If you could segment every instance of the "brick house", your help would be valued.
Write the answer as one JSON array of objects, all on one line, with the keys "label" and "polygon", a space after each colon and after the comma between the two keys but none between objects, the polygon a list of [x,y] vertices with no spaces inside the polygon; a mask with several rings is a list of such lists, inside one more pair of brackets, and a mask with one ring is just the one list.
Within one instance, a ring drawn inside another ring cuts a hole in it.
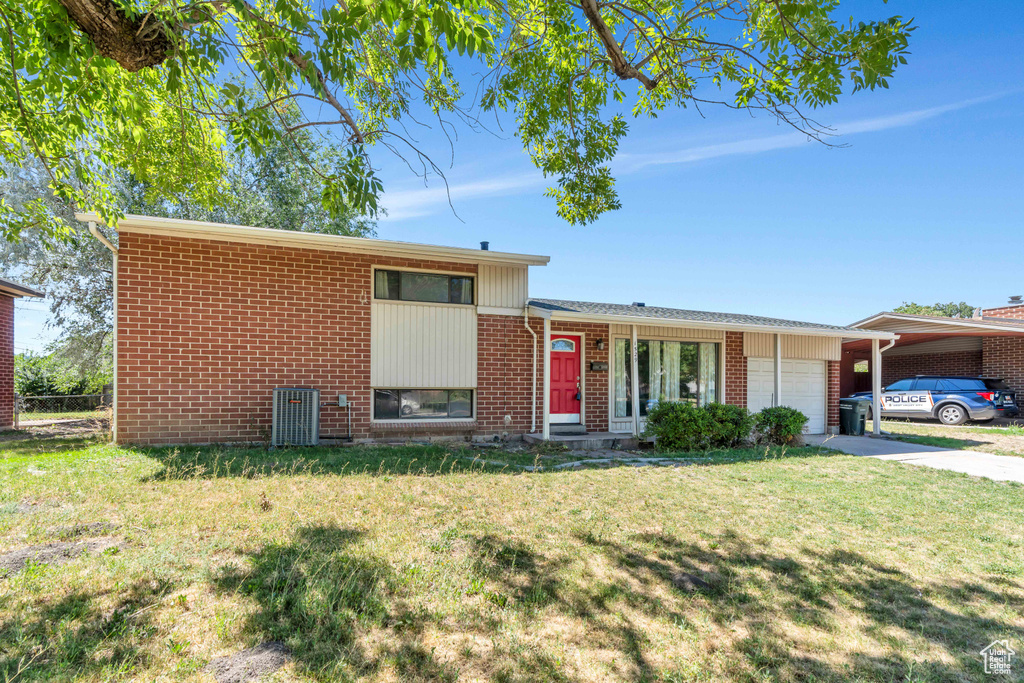
[{"label": "brick house", "polygon": [[16,283],[0,278],[0,429],[8,429],[13,426],[15,393],[14,380],[14,325],[15,299],[27,297],[44,297],[43,293]]},{"label": "brick house", "polygon": [[[749,316],[627,305],[529,298],[529,269],[547,265],[549,257],[134,216],[121,220],[115,256],[115,440],[144,444],[261,441],[271,431],[273,388],[304,387],[320,390],[319,438],[364,441],[430,437],[487,440],[576,432],[634,434],[643,429],[646,411],[654,400],[721,401],[756,410],[780,401],[808,414],[810,433],[823,433],[838,425],[839,365],[843,338],[892,340],[891,333]],[[81,215],[96,235],[97,216]]]},{"label": "brick house", "polygon": [[[951,318],[883,312],[854,323],[854,327],[892,332],[900,337],[894,346],[883,352],[884,361],[881,371],[882,384],[887,385],[899,379],[916,375],[940,375],[983,376],[1003,379],[1020,395],[1024,395],[1024,302],[1012,302],[1007,306],[976,310],[973,318]],[[844,343],[841,367],[841,395],[847,396],[856,391],[867,391],[871,389],[867,373],[870,369],[870,351],[866,341],[849,339]]]}]

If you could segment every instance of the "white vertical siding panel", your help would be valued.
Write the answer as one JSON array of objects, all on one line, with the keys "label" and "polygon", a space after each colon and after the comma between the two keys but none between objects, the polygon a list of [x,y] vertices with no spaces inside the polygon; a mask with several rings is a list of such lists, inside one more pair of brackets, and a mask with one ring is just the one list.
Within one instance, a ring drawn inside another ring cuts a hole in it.
[{"label": "white vertical siding panel", "polygon": [[[782,334],[782,352],[784,358],[811,360],[829,360],[838,361],[841,357],[841,337],[826,337],[803,335],[792,335]],[[744,337],[744,353],[745,357],[762,358],[774,358],[774,353],[773,333],[759,333],[745,332]]]},{"label": "white vertical siding panel", "polygon": [[[724,341],[725,334],[723,330],[645,325],[639,325],[637,329],[638,339],[651,338],[696,340],[707,341]],[[612,324],[610,333],[618,335],[630,335],[630,326],[622,324]]]},{"label": "white vertical siding panel", "polygon": [[527,300],[528,290],[528,269],[523,267],[488,265],[480,265],[477,280],[477,305],[487,307],[522,308]]},{"label": "white vertical siding panel", "polygon": [[419,388],[472,388],[476,387],[477,341],[477,324],[475,308],[466,306],[439,306],[374,302],[371,317],[371,382],[374,387]]}]

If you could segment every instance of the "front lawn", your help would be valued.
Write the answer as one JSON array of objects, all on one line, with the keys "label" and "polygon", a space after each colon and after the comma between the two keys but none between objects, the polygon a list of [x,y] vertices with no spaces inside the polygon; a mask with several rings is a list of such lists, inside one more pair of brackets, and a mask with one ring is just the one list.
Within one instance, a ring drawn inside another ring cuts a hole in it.
[{"label": "front lawn", "polygon": [[18,442],[0,445],[0,552],[100,535],[107,540],[66,565],[32,563],[0,580],[0,681],[214,680],[203,669],[211,659],[272,640],[286,644],[292,659],[268,681],[768,681],[943,681],[986,680],[978,652],[992,640],[1007,638],[1019,653],[1024,642],[1024,487],[815,449],[722,451],[703,461],[684,455],[654,468],[623,461],[554,470],[579,456],[437,446],[275,450],[214,448],[132,449],[87,442]]},{"label": "front lawn", "polygon": [[[987,427],[968,424],[954,427],[931,423],[889,420],[882,420],[882,429],[898,440],[930,446],[961,450],[975,450],[997,454],[1024,457],[1024,428],[1018,425],[1002,427]],[[867,430],[871,429],[869,420]]]}]

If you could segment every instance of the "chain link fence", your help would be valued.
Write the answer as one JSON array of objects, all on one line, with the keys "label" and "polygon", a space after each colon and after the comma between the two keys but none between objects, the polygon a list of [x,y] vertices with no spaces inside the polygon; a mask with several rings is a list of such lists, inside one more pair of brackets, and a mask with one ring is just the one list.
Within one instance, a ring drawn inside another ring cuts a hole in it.
[{"label": "chain link fence", "polygon": [[112,394],[36,396],[28,396],[16,395],[14,416],[15,428],[21,423],[44,420],[110,419],[112,407]]}]

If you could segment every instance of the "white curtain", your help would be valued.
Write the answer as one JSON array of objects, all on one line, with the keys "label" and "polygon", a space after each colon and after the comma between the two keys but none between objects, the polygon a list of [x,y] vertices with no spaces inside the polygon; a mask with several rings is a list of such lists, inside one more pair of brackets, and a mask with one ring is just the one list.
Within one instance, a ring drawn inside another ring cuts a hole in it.
[{"label": "white curtain", "polygon": [[680,369],[681,342],[662,342],[663,352],[663,378],[664,380],[662,392],[666,400],[671,401],[678,401],[680,398]]},{"label": "white curtain", "polygon": [[627,352],[629,341],[625,339],[615,339],[614,375],[614,411],[615,417],[625,417],[629,416],[628,408],[629,404],[629,398],[627,390],[628,373],[628,364],[631,360]]},{"label": "white curtain", "polygon": [[375,290],[374,294],[376,298],[386,299],[390,298],[388,283],[387,271],[377,270],[379,271],[375,271]]},{"label": "white curtain", "polygon": [[701,343],[699,353],[699,375],[698,379],[699,387],[699,402],[702,406],[717,400],[717,350],[718,344],[712,343]]}]

